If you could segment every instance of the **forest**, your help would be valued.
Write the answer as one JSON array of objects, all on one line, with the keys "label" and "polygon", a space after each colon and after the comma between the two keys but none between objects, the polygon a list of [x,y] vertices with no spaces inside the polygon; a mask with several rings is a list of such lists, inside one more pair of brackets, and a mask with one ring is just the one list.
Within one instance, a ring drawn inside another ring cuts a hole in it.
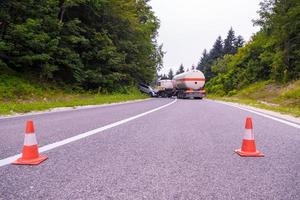
[{"label": "forest", "polygon": [[122,91],[126,87],[132,86],[139,82],[152,82],[157,71],[162,67],[162,60],[163,54],[162,47],[156,40],[158,30],[160,25],[159,21],[148,4],[148,0],[21,0],[0,1],[0,74],[12,72],[20,76],[25,76],[32,80],[49,83],[60,86],[74,88],[78,87],[84,90],[95,90],[101,92],[107,92]]},{"label": "forest", "polygon": [[244,43],[242,36],[235,36],[234,30],[230,29],[224,41],[219,36],[210,51],[204,50],[197,67],[200,70],[204,72],[208,81],[206,88],[209,92],[219,95],[231,95],[236,93],[236,91],[259,81],[271,81],[278,84],[285,84],[300,79],[300,1],[296,0],[265,0],[260,3],[259,18],[253,20],[254,25],[261,27],[259,32],[253,35],[249,42]]},{"label": "forest", "polygon": [[[222,95],[234,95],[238,91],[254,83],[262,81],[270,81],[280,85],[289,83],[300,79],[300,1],[294,0],[263,0],[260,4],[259,19],[253,19],[253,26],[260,26],[260,31],[256,33],[252,36],[250,41],[245,42],[241,35],[236,36],[235,31],[231,27],[224,40],[219,36],[214,43],[210,50],[204,49],[197,66],[185,67],[182,63],[175,74],[178,74],[191,69],[197,69],[203,72],[207,80],[206,88],[210,94]],[[169,74],[162,74],[162,79],[170,79],[175,75],[171,68]]]},{"label": "forest", "polygon": [[[22,0],[0,1],[0,74],[4,74],[12,71],[19,76],[25,76],[32,80],[49,83],[60,86],[108,93],[123,90],[140,82],[149,83],[154,81],[158,72],[163,66],[163,54],[162,45],[158,44],[157,37],[160,23],[149,5],[149,0]],[[192,66],[191,69],[196,68],[203,71],[208,81],[206,87],[209,92],[222,95],[233,93],[238,90],[259,81],[270,80],[280,84],[300,79],[300,0],[263,0],[260,4],[259,19],[254,19],[253,24],[260,27],[260,31],[254,34],[250,41],[245,42],[242,36],[236,34],[232,27],[223,41],[220,35],[210,50],[204,50],[197,66]],[[162,78],[171,78],[175,75],[184,71],[184,66],[182,64],[176,72],[170,71],[168,75],[162,75]]]}]

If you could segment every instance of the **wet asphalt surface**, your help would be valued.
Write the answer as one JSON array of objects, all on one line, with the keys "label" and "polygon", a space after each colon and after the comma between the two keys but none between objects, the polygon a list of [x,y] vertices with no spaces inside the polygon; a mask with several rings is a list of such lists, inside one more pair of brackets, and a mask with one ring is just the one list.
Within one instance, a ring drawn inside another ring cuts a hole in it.
[{"label": "wet asphalt surface", "polygon": [[[51,150],[45,153],[50,158],[38,166],[23,166],[7,165],[0,168],[0,199],[150,199],[260,199],[300,199],[300,130],[264,117],[211,101],[205,100],[178,100],[177,102],[158,111],[84,139]],[[33,119],[36,126],[36,132],[40,146],[52,143],[145,112],[173,101],[173,99],[154,99],[148,101],[112,106],[21,117],[8,119],[0,119],[0,160],[21,152],[24,135],[24,125],[26,120]],[[266,155],[262,158],[243,158],[233,153],[235,149],[240,148],[244,130],[244,122],[247,115],[252,117],[257,148]]]}]

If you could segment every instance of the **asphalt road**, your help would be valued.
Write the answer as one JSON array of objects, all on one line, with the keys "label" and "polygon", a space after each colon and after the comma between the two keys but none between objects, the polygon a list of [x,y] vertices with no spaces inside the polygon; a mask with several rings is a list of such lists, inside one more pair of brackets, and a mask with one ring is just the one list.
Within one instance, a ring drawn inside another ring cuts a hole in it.
[{"label": "asphalt road", "polygon": [[[300,129],[262,116],[222,104],[207,100],[186,100],[162,99],[154,99],[147,101],[127,104],[60,112],[4,119],[0,119],[0,161],[14,155],[20,153],[23,144],[24,134],[24,127],[26,120],[33,119],[36,126],[36,132],[40,147],[72,137],[122,120],[123,122],[93,135],[52,149],[44,153],[50,158],[38,166],[27,166],[5,165],[0,167],[0,199],[6,200],[15,199],[156,199],[183,199],[278,199],[283,200],[300,199]],[[246,116],[252,116],[257,147],[266,156],[262,158],[242,158],[232,152],[240,147],[244,131],[244,124]],[[154,111],[132,119],[128,122],[123,120],[150,111]],[[162,109],[152,110],[166,104],[170,104]]]}]

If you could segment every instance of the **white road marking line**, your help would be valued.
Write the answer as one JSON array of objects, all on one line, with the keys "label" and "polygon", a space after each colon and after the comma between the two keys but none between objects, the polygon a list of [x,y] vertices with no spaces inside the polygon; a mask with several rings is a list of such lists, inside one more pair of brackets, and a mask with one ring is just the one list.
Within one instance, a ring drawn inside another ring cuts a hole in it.
[{"label": "white road marking line", "polygon": [[217,101],[215,101],[215,102],[229,106],[233,107],[246,111],[262,116],[282,123],[293,127],[296,128],[300,129],[300,125],[295,123],[291,122],[275,117],[255,111],[251,109],[246,108],[235,105],[233,105],[229,103]]},{"label": "white road marking line", "polygon": [[[175,100],[169,103],[154,109],[148,111],[129,118],[125,119],[119,121],[90,131],[83,133],[77,135],[60,141],[40,147],[39,150],[40,153],[45,152],[64,145],[74,142],[87,137],[104,131],[111,128],[118,126],[142,117],[162,109],[171,105],[177,101],[177,99],[175,99]],[[5,158],[0,160],[0,167],[10,164],[22,155],[18,154],[13,156]]]}]

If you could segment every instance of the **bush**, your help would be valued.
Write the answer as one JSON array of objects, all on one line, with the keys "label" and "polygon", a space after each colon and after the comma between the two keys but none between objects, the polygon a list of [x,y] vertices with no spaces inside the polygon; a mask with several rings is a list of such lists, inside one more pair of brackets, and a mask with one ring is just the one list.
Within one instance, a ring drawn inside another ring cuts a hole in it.
[{"label": "bush", "polygon": [[228,91],[228,96],[232,96],[237,94],[238,91],[237,90],[233,90],[229,92]]}]

